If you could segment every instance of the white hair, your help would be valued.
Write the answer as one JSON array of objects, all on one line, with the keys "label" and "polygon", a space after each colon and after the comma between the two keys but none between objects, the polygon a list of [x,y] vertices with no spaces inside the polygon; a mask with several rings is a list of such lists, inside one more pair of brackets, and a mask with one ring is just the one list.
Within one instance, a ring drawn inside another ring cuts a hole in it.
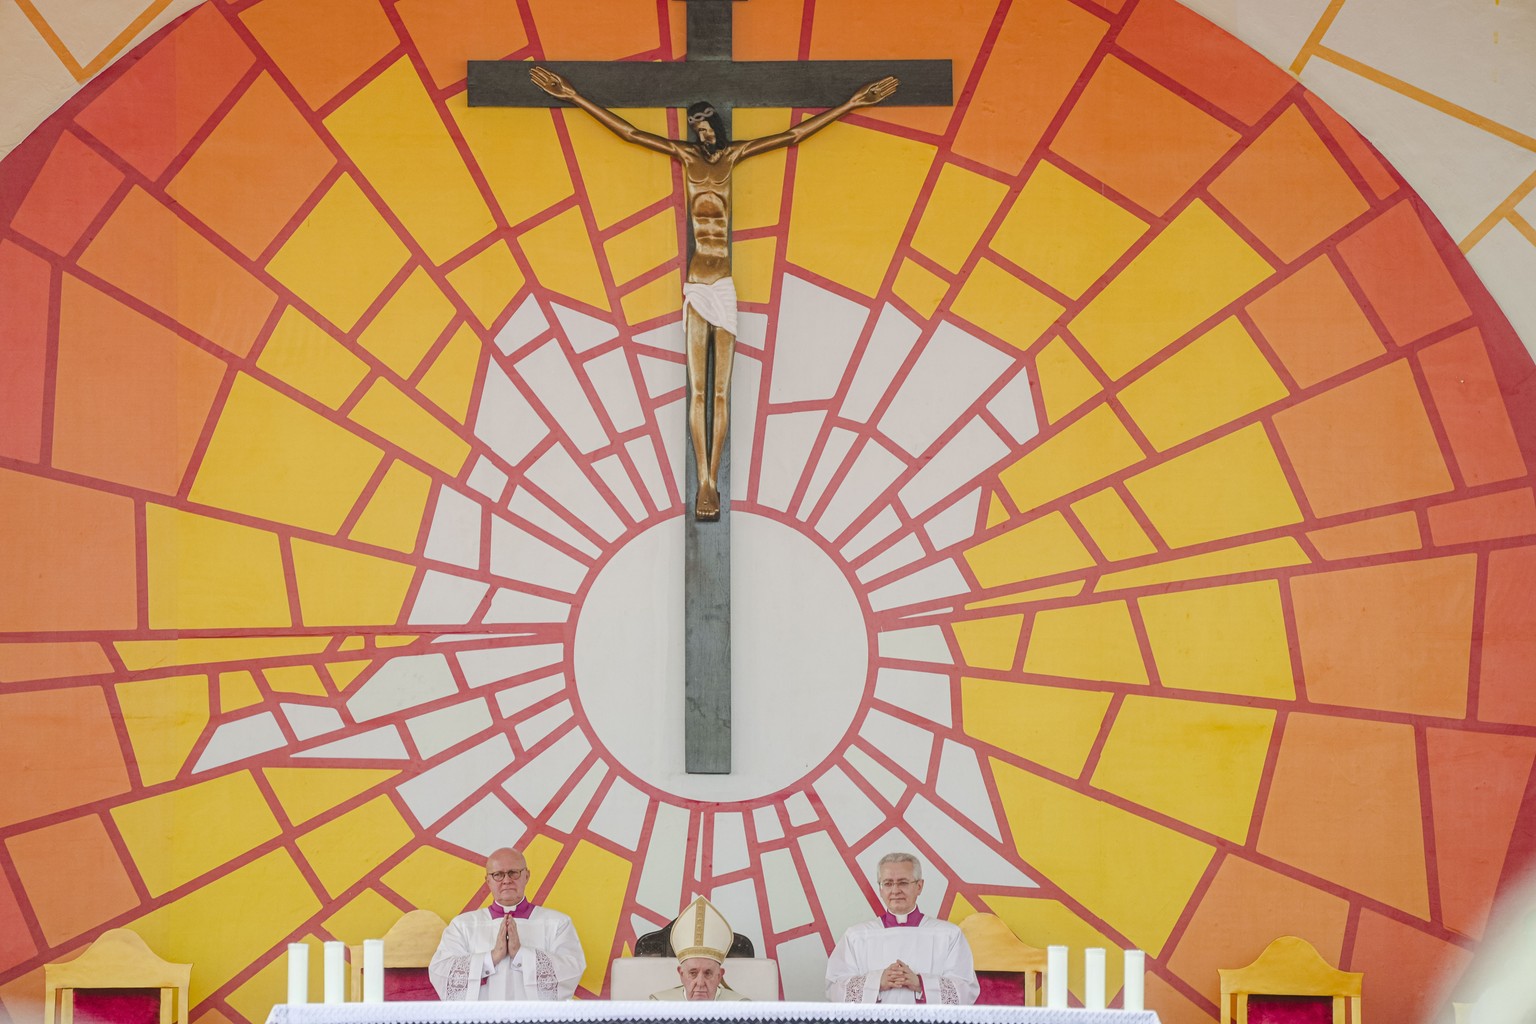
[{"label": "white hair", "polygon": [[922,880],[922,868],[921,863],[915,855],[902,851],[894,851],[884,855],[877,864],[877,878],[881,869],[888,863],[909,863],[912,867],[912,875],[915,880]]}]

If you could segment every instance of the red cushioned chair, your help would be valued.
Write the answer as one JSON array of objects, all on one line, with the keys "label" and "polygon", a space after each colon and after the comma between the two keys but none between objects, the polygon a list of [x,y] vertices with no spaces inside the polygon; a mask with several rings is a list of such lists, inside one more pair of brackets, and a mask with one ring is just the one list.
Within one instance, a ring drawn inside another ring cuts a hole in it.
[{"label": "red cushioned chair", "polygon": [[171,964],[154,954],[139,935],[128,929],[113,929],[104,933],[74,960],[45,964],[45,1003],[44,1024],[54,1024],[56,1013],[60,1024],[184,1024],[187,1015],[191,964]]},{"label": "red cushioned chair", "polygon": [[1291,935],[1275,939],[1253,963],[1240,969],[1220,969],[1220,1024],[1347,1024],[1360,1024],[1363,973],[1341,971],[1327,964],[1308,941]]},{"label": "red cushioned chair", "polygon": [[[384,999],[388,1002],[411,1001],[436,1001],[438,996],[430,981],[428,966],[446,927],[446,922],[435,912],[428,910],[414,910],[404,915],[384,934]],[[363,957],[361,944],[349,947],[351,970],[350,997],[353,1002],[361,1001],[363,989]]]},{"label": "red cushioned chair", "polygon": [[979,1004],[999,1005],[1041,1006],[1043,998],[1047,951],[1023,943],[1000,918],[993,914],[977,913],[964,919],[959,925],[970,947],[980,987]]}]

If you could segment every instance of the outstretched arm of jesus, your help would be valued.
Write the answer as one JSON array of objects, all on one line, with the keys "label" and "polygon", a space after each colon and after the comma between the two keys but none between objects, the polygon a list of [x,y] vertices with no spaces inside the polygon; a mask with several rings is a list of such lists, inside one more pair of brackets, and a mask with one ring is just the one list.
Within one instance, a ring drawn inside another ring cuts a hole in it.
[{"label": "outstretched arm of jesus", "polygon": [[740,159],[797,144],[853,110],[882,102],[896,91],[899,81],[894,77],[888,76],[861,88],[842,104],[824,111],[798,124],[784,132],[749,140],[741,144]]},{"label": "outstretched arm of jesus", "polygon": [[599,123],[624,140],[677,158],[682,156],[678,143],[674,140],[643,131],[624,119],[584,97],[563,77],[542,67],[535,66],[529,71],[532,81],[545,92],[556,98],[568,101],[587,112]]}]

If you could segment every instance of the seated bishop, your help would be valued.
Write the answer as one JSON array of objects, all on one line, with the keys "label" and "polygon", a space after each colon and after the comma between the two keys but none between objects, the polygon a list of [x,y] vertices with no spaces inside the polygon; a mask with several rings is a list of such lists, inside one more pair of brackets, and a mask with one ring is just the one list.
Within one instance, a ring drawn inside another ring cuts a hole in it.
[{"label": "seated bishop", "polygon": [[449,923],[429,966],[430,979],[440,998],[445,1001],[536,1000],[564,1000],[572,996],[587,964],[571,918],[561,912],[535,905],[523,898],[530,876],[524,855],[515,849],[499,849],[488,858],[486,870],[487,887],[494,901],[489,907],[458,915]]},{"label": "seated bishop", "polygon": [[651,994],[650,1000],[691,1001],[742,1001],[747,998],[725,985],[725,964],[733,939],[733,930],[721,913],[706,899],[700,896],[678,916],[671,930],[671,942],[678,961],[678,973],[681,985]]},{"label": "seated bishop", "polygon": [[973,1004],[979,996],[979,987],[968,942],[956,924],[925,917],[916,905],[923,888],[920,862],[910,853],[888,853],[879,862],[875,883],[886,911],[879,918],[850,927],[830,955],[826,976],[826,994],[831,1002],[905,1004]]}]

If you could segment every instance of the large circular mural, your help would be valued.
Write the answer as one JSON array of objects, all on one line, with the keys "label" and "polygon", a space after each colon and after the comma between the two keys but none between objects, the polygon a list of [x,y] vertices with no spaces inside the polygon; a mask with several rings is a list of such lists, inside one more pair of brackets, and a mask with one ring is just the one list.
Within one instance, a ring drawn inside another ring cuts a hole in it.
[{"label": "large circular mural", "polygon": [[[1149,952],[1149,1000],[1168,1022],[1214,1018],[1217,966],[1239,966],[1280,933],[1303,934],[1332,962],[1366,973],[1371,1015],[1404,1021],[1470,958],[1495,891],[1529,861],[1536,710],[1526,668],[1535,629],[1530,359],[1438,224],[1364,139],[1287,75],[1170,0],[735,4],[737,59],[951,57],[954,108],[869,110],[738,171],[734,250],[743,312],[732,434],[737,771],[721,778],[685,775],[681,749],[683,356],[679,316],[681,183],[669,161],[619,143],[579,113],[467,107],[465,58],[679,59],[681,5],[541,0],[214,0],[139,47],[45,123],[0,166],[3,379],[0,383],[0,841],[0,998],[13,1021],[33,1018],[43,963],[70,956],[106,927],[132,925],[165,957],[193,962],[193,1024],[259,1021],[282,996],[285,942],[378,935],[406,908],[455,913],[482,901],[482,855],[509,842],[527,850],[536,896],[574,916],[589,958],[581,995],[605,994],[608,962],[701,891],[782,965],[787,997],[816,998],[830,944],[869,909],[872,860],[892,846],[923,856],[930,914],[998,913],[1028,942],[1141,947]],[[738,109],[738,136],[782,131],[798,112]],[[629,111],[646,129],[680,135],[677,112]]]}]

